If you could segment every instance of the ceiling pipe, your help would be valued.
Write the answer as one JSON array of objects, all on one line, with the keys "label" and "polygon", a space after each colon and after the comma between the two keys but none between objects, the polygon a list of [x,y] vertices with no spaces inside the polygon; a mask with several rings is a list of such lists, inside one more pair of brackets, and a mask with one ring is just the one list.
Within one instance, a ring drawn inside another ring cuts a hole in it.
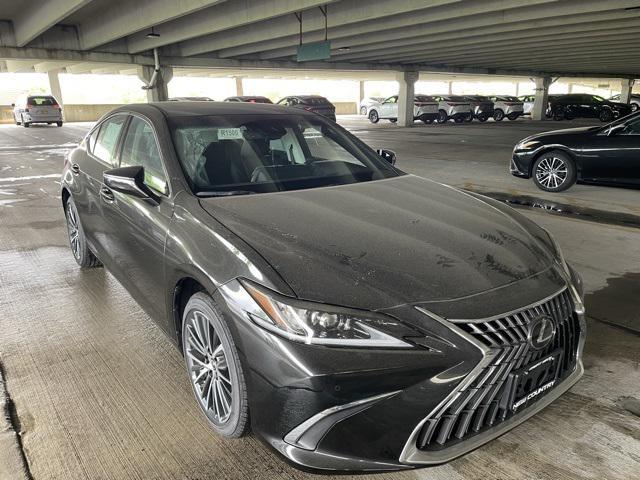
[{"label": "ceiling pipe", "polygon": [[153,48],[154,60],[154,71],[148,83],[141,88],[144,90],[149,90],[155,88],[157,76],[160,70],[159,58],[157,48]]}]

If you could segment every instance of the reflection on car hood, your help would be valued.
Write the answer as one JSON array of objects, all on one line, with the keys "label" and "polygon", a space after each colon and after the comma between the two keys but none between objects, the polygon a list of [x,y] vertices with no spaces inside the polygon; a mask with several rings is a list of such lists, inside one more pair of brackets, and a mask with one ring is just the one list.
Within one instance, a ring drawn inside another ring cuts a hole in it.
[{"label": "reflection on car hood", "polygon": [[590,126],[588,127],[577,127],[573,128],[561,129],[538,133],[526,138],[525,140],[533,140],[545,137],[555,136],[572,135],[580,135],[589,132],[598,130],[603,127],[595,126]]},{"label": "reflection on car hood", "polygon": [[300,298],[356,308],[377,309],[407,303],[458,298],[512,283],[545,270],[553,263],[546,249],[520,224],[509,216],[479,199],[452,188],[415,176],[407,175],[385,180],[306,190],[225,198],[199,199],[204,209],[254,248],[274,267]]}]

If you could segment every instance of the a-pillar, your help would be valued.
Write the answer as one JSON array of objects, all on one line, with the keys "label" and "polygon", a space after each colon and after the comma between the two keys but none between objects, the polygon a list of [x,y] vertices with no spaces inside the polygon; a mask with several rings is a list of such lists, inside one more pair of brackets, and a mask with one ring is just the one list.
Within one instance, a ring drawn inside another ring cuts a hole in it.
[{"label": "a-pillar", "polygon": [[[160,67],[155,79],[154,85],[150,88],[146,89],[148,102],[154,102],[165,101],[169,99],[168,90],[168,84],[171,80],[173,76],[173,69],[170,67]],[[137,74],[139,79],[147,86],[150,82],[154,72],[154,68],[150,66],[138,66]]]},{"label": "a-pillar", "polygon": [[414,120],[414,89],[415,83],[418,79],[420,73],[413,71],[407,71],[397,73],[397,79],[399,83],[398,110],[398,125],[404,127],[413,126]]},{"label": "a-pillar", "polygon": [[[51,70],[47,72],[48,76],[50,94],[54,96],[60,106],[63,107],[63,101],[61,89],[60,85],[59,76],[60,70],[56,69],[57,70]],[[64,108],[62,111],[64,116]]]},{"label": "a-pillar", "polygon": [[236,92],[236,96],[242,96],[244,95],[243,84],[243,78],[238,76],[235,78]]},{"label": "a-pillar", "polygon": [[631,96],[633,87],[635,83],[635,79],[621,79],[621,89],[620,102],[622,103],[629,104],[631,100]]},{"label": "a-pillar", "polygon": [[546,111],[548,107],[548,91],[552,81],[551,77],[535,77],[535,97],[533,107],[531,113],[531,118],[534,120],[544,120],[546,117]]}]

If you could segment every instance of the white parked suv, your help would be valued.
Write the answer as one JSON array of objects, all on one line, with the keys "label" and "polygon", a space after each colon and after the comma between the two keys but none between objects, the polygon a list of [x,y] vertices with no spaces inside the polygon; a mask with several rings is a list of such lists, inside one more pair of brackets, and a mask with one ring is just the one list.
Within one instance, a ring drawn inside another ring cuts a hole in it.
[{"label": "white parked suv", "polygon": [[518,97],[501,95],[490,97],[494,104],[494,121],[502,121],[505,117],[511,120],[515,120],[520,116],[524,115],[524,104]]},{"label": "white parked suv", "polygon": [[[420,120],[425,123],[429,124],[438,118],[438,103],[430,96],[418,94],[414,96],[414,120]],[[368,115],[369,120],[373,123],[377,123],[381,119],[387,119],[394,124],[398,117],[398,96],[394,95],[384,100],[381,104],[370,107]]]},{"label": "white parked suv", "polygon": [[51,124],[55,123],[60,128],[63,124],[62,110],[56,99],[50,95],[30,95],[19,98],[12,106],[15,124],[27,127],[34,123],[42,123]]},{"label": "white parked suv", "polygon": [[445,123],[452,118],[456,123],[460,123],[470,118],[473,118],[470,101],[463,96],[451,95],[436,95],[432,97],[438,102],[438,123]]},{"label": "white parked suv", "polygon": [[381,104],[385,100],[384,97],[365,97],[360,101],[359,106],[359,113],[362,115],[368,115],[369,109],[373,106],[377,106]]}]

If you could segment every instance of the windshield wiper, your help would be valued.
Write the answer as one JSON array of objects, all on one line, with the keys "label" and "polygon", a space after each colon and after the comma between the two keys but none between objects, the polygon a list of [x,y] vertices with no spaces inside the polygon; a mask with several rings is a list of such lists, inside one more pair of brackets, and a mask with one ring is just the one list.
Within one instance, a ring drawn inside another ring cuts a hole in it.
[{"label": "windshield wiper", "polygon": [[195,196],[202,197],[224,197],[228,196],[245,195],[253,194],[257,193],[253,191],[241,190],[234,190],[230,191],[207,191],[197,192]]}]

